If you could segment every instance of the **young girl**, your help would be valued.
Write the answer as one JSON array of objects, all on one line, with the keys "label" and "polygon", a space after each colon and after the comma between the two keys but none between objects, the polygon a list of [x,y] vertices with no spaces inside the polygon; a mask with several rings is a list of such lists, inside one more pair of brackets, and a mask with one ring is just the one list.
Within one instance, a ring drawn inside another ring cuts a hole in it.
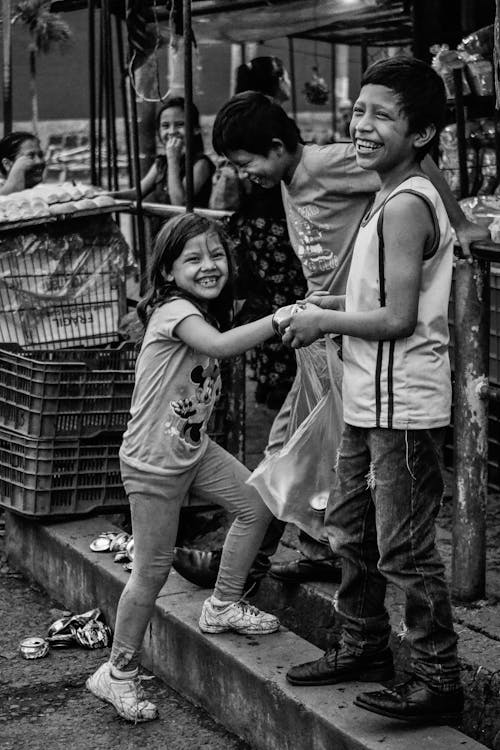
[{"label": "young girl", "polygon": [[[141,181],[141,195],[157,203],[184,206],[186,200],[185,167],[185,144],[186,138],[184,108],[184,100],[181,96],[168,99],[158,113],[156,125],[159,138],[164,147],[164,153],[157,156],[149,171]],[[213,163],[205,153],[200,129],[198,108],[192,104],[193,137],[193,184],[194,202],[197,207],[207,207],[212,187],[212,176],[215,170]],[[134,199],[136,190],[125,190],[113,194],[117,197]]]},{"label": "young girl", "polygon": [[222,236],[209,220],[194,214],[184,214],[168,221],[158,233],[150,276],[150,291],[138,305],[138,313],[146,328],[136,367],[136,382],[131,405],[131,416],[120,452],[122,477],[130,504],[135,547],[133,569],[118,606],[111,658],[87,680],[87,688],[96,696],[113,704],[121,716],[134,722],[152,719],[157,715],[156,707],[141,695],[137,680],[140,646],[158,594],[170,571],[181,505],[188,494],[223,505],[235,515],[226,539],[214,594],[204,602],[198,627],[205,633],[236,632],[250,634],[269,634],[279,629],[279,620],[241,600],[248,570],[272,516],[258,495],[245,483],[250,471],[207,436],[206,427],[220,389],[218,358],[236,355],[273,335],[273,315],[228,331],[232,304],[227,250]]},{"label": "young girl", "polygon": [[21,131],[14,131],[0,140],[0,174],[5,178],[5,182],[0,187],[0,195],[6,195],[33,187],[42,181],[45,167],[45,160],[38,138],[29,132]]}]

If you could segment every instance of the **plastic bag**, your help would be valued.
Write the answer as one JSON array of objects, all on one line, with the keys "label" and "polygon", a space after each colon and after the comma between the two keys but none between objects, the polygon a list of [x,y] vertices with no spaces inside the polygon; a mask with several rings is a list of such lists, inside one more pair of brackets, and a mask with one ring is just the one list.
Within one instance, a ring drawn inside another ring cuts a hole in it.
[{"label": "plastic bag", "polygon": [[293,523],[318,541],[325,541],[324,510],[334,479],[336,457],[343,429],[343,414],[341,393],[342,367],[335,344],[328,338],[322,342],[316,342],[310,347],[297,350],[297,360],[300,383],[292,410],[292,419],[295,427],[289,428],[289,436],[281,450],[271,454],[262,461],[247,480],[259,493],[273,514],[281,520]]}]

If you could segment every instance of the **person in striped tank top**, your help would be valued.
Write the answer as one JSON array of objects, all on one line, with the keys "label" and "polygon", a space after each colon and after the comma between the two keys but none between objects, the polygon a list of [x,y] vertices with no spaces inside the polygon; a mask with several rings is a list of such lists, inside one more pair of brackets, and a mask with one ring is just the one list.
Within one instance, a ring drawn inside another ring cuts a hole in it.
[{"label": "person in striped tank top", "polygon": [[354,247],[345,297],[317,294],[293,318],[282,339],[293,347],[302,347],[327,334],[343,335],[343,393],[345,428],[337,464],[338,484],[331,499],[327,526],[333,551],[342,557],[342,579],[338,592],[337,610],[343,615],[343,632],[338,646],[316,661],[293,667],[286,678],[297,685],[332,684],[352,680],[383,682],[393,677],[393,658],[389,648],[390,622],[384,603],[387,581],[397,585],[405,592],[405,637],[409,642],[412,666],[410,679],[392,688],[358,694],[355,705],[381,715],[414,723],[453,723],[460,719],[463,701],[449,593],[443,565],[435,544],[435,521],[443,491],[440,454],[444,430],[450,419],[451,383],[448,350],[448,303],[452,276],[453,244],[450,226],[441,198],[421,169],[421,160],[430,149],[444,121],[446,103],[443,82],[429,65],[409,57],[397,57],[373,63],[365,72],[350,126],[358,165],[379,175],[382,184],[360,226]]}]

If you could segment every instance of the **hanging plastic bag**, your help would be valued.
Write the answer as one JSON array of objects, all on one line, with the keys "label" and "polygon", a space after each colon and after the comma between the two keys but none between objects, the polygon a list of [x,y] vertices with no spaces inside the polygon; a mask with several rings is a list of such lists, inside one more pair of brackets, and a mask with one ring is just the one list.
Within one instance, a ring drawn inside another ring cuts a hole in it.
[{"label": "hanging plastic bag", "polygon": [[325,506],[333,483],[337,453],[343,429],[343,413],[341,393],[342,367],[336,346],[329,337],[320,342],[315,342],[312,346],[297,350],[299,385],[292,408],[291,419],[292,427],[283,447],[265,458],[246,481],[257,490],[273,514],[281,520],[293,523],[317,540],[324,541],[325,537],[323,526]]}]

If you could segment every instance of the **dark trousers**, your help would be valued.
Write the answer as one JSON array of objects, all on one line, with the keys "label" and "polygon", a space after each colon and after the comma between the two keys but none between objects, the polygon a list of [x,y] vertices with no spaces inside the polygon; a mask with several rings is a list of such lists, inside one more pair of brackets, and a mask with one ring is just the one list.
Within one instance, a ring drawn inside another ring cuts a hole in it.
[{"label": "dark trousers", "polygon": [[405,620],[414,673],[427,683],[440,690],[454,689],[459,684],[459,668],[457,656],[457,637],[453,628],[451,606],[443,565],[435,544],[435,519],[439,509],[443,490],[443,483],[440,465],[440,451],[444,430],[412,430],[368,429],[345,425],[337,468],[338,486],[328,511],[327,528],[332,548],[342,559],[342,579],[338,592],[337,610],[344,616],[343,639],[348,649],[355,653],[376,651],[387,646],[390,632],[389,617],[384,605],[387,581],[395,584],[405,592]]}]

